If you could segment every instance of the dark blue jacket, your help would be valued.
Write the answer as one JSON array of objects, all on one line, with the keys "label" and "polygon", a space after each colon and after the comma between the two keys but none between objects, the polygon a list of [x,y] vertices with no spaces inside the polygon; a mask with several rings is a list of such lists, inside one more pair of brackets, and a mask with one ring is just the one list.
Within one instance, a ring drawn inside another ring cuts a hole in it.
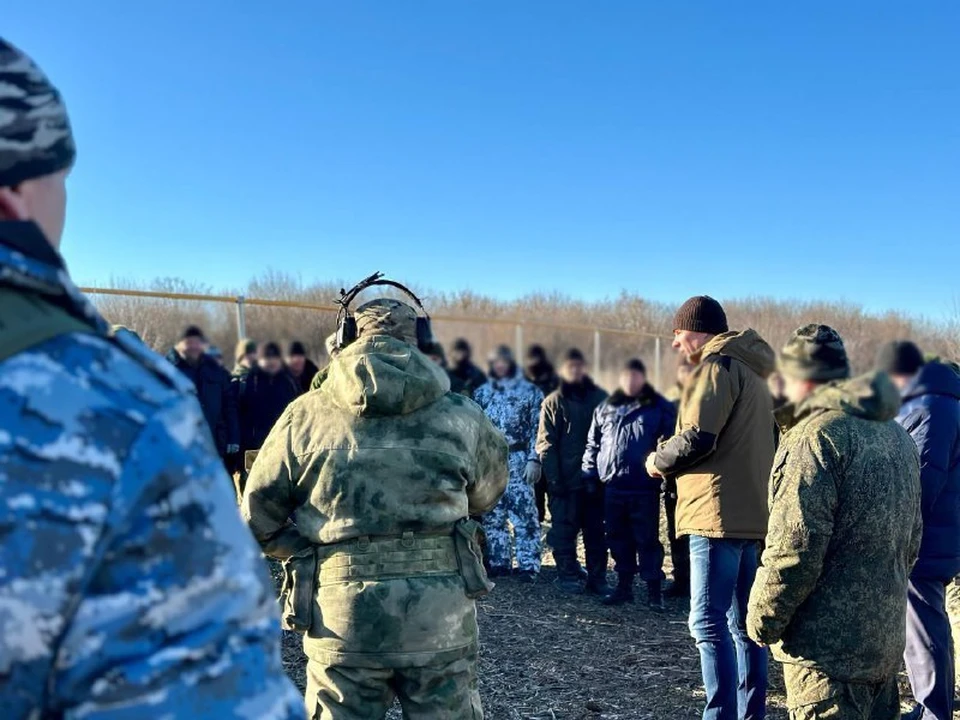
[{"label": "dark blue jacket", "polygon": [[918,447],[921,465],[923,535],[919,558],[913,572],[920,577],[929,577],[947,580],[960,573],[960,375],[952,368],[937,361],[924,366],[913,383],[903,392],[904,403],[897,420],[911,435]]},{"label": "dark blue jacket", "polygon": [[236,397],[231,386],[231,378],[228,372],[221,367],[210,357],[203,355],[198,366],[190,366],[174,348],[167,356],[168,361],[192,381],[196,389],[197,396],[210,429],[217,449],[221,457],[226,457],[227,445],[240,445],[240,432],[238,411]]},{"label": "dark blue jacket", "polygon": [[621,491],[660,493],[661,481],[650,477],[645,470],[645,460],[650,453],[656,450],[657,444],[661,439],[672,436],[675,430],[676,412],[672,404],[648,386],[636,400],[618,390],[596,409],[588,437],[582,468],[585,477],[598,479],[610,488]]}]

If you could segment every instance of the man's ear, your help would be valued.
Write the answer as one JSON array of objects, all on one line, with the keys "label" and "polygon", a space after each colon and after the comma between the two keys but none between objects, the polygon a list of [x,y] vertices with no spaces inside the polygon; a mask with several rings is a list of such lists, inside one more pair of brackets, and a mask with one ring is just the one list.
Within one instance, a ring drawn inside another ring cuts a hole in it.
[{"label": "man's ear", "polygon": [[28,203],[19,186],[15,187],[0,187],[0,219],[7,220],[23,221],[29,219]]}]

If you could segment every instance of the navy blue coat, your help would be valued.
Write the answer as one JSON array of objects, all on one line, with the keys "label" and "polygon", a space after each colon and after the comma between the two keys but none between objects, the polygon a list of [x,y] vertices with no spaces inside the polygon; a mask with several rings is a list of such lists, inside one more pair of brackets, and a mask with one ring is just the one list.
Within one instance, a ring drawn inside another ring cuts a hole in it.
[{"label": "navy blue coat", "polygon": [[921,465],[923,535],[919,558],[913,572],[917,576],[947,580],[960,573],[960,377],[953,368],[938,362],[931,362],[924,366],[911,386],[904,391],[904,403],[897,420],[911,435],[918,447]]},{"label": "navy blue coat", "polygon": [[645,461],[648,455],[655,450],[659,441],[674,434],[676,421],[676,410],[672,404],[648,386],[637,399],[629,398],[618,390],[595,410],[583,459],[582,469],[585,477],[598,479],[610,488],[618,491],[660,493],[661,480],[650,478],[645,469]]},{"label": "navy blue coat", "polygon": [[193,382],[204,415],[210,428],[217,449],[221,457],[226,457],[227,445],[239,445],[240,441],[239,419],[236,398],[232,388],[230,374],[205,354],[197,366],[192,366],[183,359],[176,350],[171,350],[167,357],[168,361]]}]

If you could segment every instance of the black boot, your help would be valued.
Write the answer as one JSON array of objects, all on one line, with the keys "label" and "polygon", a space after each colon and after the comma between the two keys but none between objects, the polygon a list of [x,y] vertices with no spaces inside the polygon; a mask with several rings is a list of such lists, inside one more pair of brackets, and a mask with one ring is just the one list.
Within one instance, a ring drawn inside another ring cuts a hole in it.
[{"label": "black boot", "polygon": [[663,612],[665,609],[663,597],[663,592],[661,583],[658,579],[657,581],[651,581],[647,583],[648,599],[648,608],[656,612]]},{"label": "black boot", "polygon": [[588,579],[584,589],[585,594],[598,596],[604,598],[612,593],[612,589],[607,581],[605,573],[601,575],[598,573]]},{"label": "black boot", "polygon": [[602,604],[608,606],[617,606],[634,602],[633,585],[633,576],[621,576],[616,589],[602,600]]},{"label": "black boot", "polygon": [[677,578],[667,583],[663,593],[664,597],[676,599],[689,599],[690,595],[690,587],[689,580]]}]

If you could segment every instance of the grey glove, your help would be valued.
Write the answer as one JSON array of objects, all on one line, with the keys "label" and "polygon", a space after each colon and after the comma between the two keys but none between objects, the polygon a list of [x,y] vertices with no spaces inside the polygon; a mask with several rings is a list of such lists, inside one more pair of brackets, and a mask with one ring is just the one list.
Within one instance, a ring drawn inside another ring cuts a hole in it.
[{"label": "grey glove", "polygon": [[237,454],[240,450],[240,446],[237,444],[228,444],[226,448],[226,453],[229,455]]},{"label": "grey glove", "polygon": [[535,460],[529,460],[526,466],[525,473],[525,480],[531,487],[537,484],[541,478],[542,474],[542,466],[540,462]]}]

